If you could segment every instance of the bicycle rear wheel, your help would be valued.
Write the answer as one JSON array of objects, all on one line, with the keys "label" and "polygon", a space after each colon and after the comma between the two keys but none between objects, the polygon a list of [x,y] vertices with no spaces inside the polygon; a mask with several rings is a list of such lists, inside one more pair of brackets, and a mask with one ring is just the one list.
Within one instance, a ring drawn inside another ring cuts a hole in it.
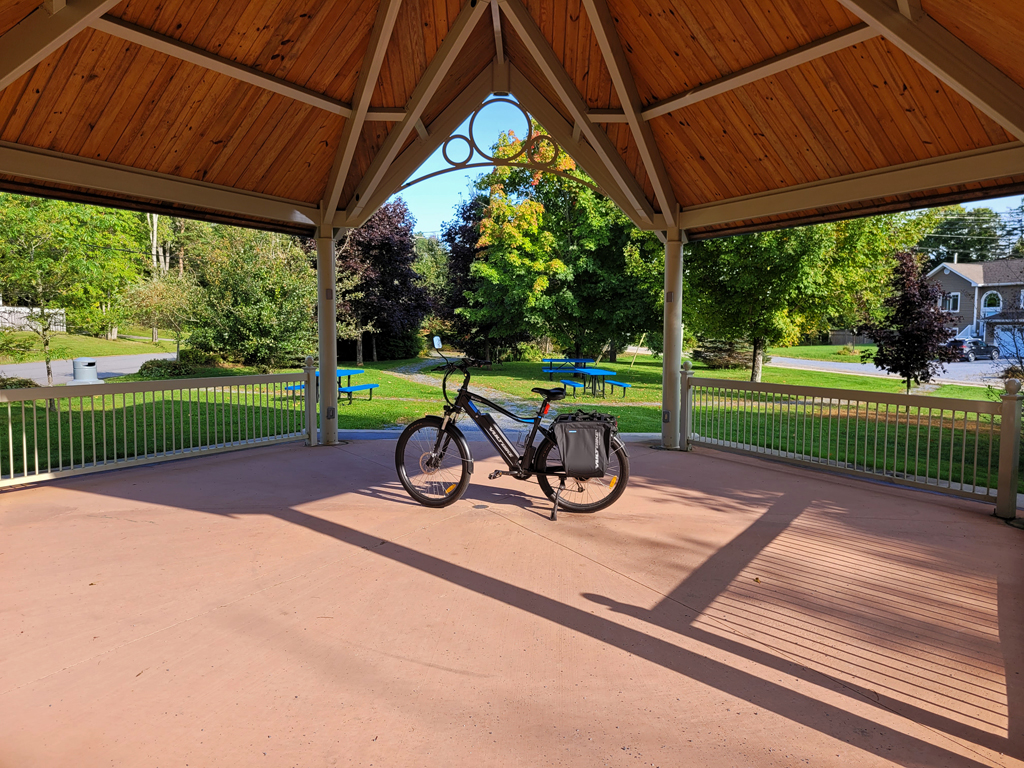
[{"label": "bicycle rear wheel", "polygon": [[470,477],[468,448],[463,441],[447,430],[442,437],[439,450],[435,450],[442,420],[436,417],[426,417],[411,424],[404,430],[397,443],[395,458],[399,479],[405,489],[416,502],[429,507],[442,507],[452,504],[462,496],[468,486]]},{"label": "bicycle rear wheel", "polygon": [[[613,438],[605,475],[599,478],[568,478],[559,499],[559,506],[568,512],[589,513],[596,512],[613,504],[624,491],[629,479],[629,461],[623,444],[617,438]],[[557,471],[561,469],[562,461],[557,445],[553,440],[546,438],[538,450],[535,466],[541,471]],[[542,490],[549,499],[554,500],[558,485],[557,478],[538,474],[537,479]]]}]

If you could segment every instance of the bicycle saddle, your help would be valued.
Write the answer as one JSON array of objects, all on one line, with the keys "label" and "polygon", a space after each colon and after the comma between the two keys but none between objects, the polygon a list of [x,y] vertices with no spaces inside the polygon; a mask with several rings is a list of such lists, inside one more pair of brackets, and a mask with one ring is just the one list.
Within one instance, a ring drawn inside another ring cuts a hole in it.
[{"label": "bicycle saddle", "polygon": [[548,389],[536,387],[530,391],[543,396],[547,399],[553,401],[557,401],[565,398],[566,394],[564,388],[556,388]]}]

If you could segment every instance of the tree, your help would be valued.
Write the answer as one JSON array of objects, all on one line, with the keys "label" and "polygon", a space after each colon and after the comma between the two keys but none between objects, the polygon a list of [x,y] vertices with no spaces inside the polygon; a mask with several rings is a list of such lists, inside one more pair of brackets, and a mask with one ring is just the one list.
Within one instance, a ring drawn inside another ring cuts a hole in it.
[{"label": "tree", "polygon": [[925,266],[918,257],[907,251],[897,255],[897,266],[893,273],[891,285],[892,292],[885,302],[885,316],[884,321],[866,330],[867,334],[877,345],[877,351],[864,353],[865,359],[872,359],[878,367],[900,376],[906,384],[908,394],[912,383],[919,384],[930,381],[943,370],[943,363],[952,359],[950,351],[945,345],[955,333],[949,328],[950,316],[939,307],[943,292],[940,286],[925,279]]},{"label": "tree", "polygon": [[[389,359],[419,352],[419,328],[431,305],[427,291],[421,286],[413,265],[416,258],[413,236],[414,221],[404,201],[399,198],[384,205],[373,214],[361,228],[350,230],[338,252],[339,279],[351,279],[352,275],[360,276],[357,289],[348,289],[344,296],[339,292],[339,298],[344,298],[358,327],[373,329],[371,338],[376,361],[378,335],[386,346]],[[362,333],[357,340],[357,365],[362,361]]]},{"label": "tree", "polygon": [[176,344],[176,355],[180,355],[180,343],[183,335],[195,316],[195,306],[199,298],[199,290],[190,274],[186,273],[180,274],[168,273],[135,284],[126,291],[124,301],[130,315],[139,322],[155,328],[163,327],[172,329]]},{"label": "tree", "polygon": [[1006,257],[1009,253],[1003,225],[999,215],[989,208],[979,208],[969,211],[962,206],[954,206],[943,210],[933,230],[920,241],[919,250],[927,256],[929,269],[945,262],[965,263],[987,261]]},{"label": "tree", "polygon": [[[655,234],[638,231],[612,201],[590,188],[591,181],[561,149],[555,156],[551,144],[543,139],[543,129],[534,122],[530,127],[534,158],[551,161],[551,173],[513,166],[500,167],[482,179],[480,188],[501,191],[514,206],[526,201],[539,204],[541,212],[540,230],[550,236],[547,248],[561,266],[557,272],[551,274],[540,308],[545,329],[563,348],[600,357],[605,346],[609,347],[613,360],[617,350],[641,334],[657,330],[660,325],[663,250]],[[523,152],[524,144],[512,131],[501,135],[492,151],[496,157],[514,157]]]},{"label": "tree", "polygon": [[830,313],[832,291],[827,266],[835,244],[833,231],[826,227],[803,227],[703,241],[687,246],[684,262],[683,316],[691,330],[699,336],[729,341],[746,340],[753,346],[751,381],[760,381],[764,353],[767,346],[794,342],[810,328],[821,326]]},{"label": "tree", "polygon": [[305,253],[294,238],[257,231],[217,225],[214,229],[214,240],[210,250],[191,261],[200,293],[194,305],[195,312],[189,328],[188,346],[242,360],[245,364],[266,367],[296,364],[316,349],[315,312],[316,276]]},{"label": "tree", "polygon": [[46,368],[48,384],[52,385],[52,359],[63,352],[53,347],[54,337],[60,327],[60,310],[71,313],[88,309],[97,296],[104,296],[109,301],[127,270],[125,263],[139,248],[133,229],[126,221],[124,212],[59,201],[0,194],[0,290],[10,302],[20,301],[32,308],[27,316],[28,326],[39,338]]}]

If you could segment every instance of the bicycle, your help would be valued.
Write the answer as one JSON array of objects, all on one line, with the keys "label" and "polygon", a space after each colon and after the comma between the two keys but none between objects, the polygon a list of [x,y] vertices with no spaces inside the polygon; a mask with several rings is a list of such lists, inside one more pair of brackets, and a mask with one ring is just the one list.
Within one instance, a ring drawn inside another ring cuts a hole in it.
[{"label": "bicycle", "polygon": [[[450,360],[440,353],[440,338],[434,337],[434,345],[446,362],[432,370],[443,371],[442,390],[446,403],[443,417],[427,416],[412,423],[403,431],[396,448],[396,468],[403,487],[416,502],[429,507],[445,507],[457,501],[465,492],[474,469],[473,458],[465,436],[455,423],[464,413],[477,425],[508,466],[508,470],[496,470],[489,475],[490,481],[505,475],[523,481],[536,477],[541,489],[554,504],[550,518],[556,520],[559,506],[570,512],[591,513],[608,507],[622,495],[629,480],[629,460],[623,443],[613,434],[609,442],[603,476],[595,477],[572,476],[565,471],[554,431],[540,424],[553,403],[565,398],[565,388],[532,388],[543,400],[535,417],[522,417],[469,390],[470,367],[488,363],[470,358]],[[490,413],[479,410],[478,403],[531,427],[521,456]],[[448,378],[457,371],[463,374],[463,381],[453,403],[448,392]],[[544,438],[534,451],[534,442],[539,433]],[[552,479],[558,479],[558,489],[553,488]]]}]

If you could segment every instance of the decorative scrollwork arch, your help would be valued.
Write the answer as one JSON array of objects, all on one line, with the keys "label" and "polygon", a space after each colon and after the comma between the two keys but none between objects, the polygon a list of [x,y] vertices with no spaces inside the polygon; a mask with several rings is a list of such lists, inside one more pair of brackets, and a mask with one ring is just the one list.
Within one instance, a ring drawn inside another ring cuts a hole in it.
[{"label": "decorative scrollwork arch", "polygon": [[[519,168],[553,174],[581,184],[600,194],[604,194],[600,188],[591,182],[555,167],[562,148],[558,142],[548,134],[534,133],[532,129],[533,123],[531,116],[517,101],[507,97],[496,97],[484,102],[476,108],[470,117],[467,132],[453,134],[445,140],[441,147],[441,154],[448,167],[408,180],[400,188],[399,192],[419,183],[449,173],[471,169],[504,167]],[[475,138],[476,119],[485,108],[498,103],[508,104],[519,110],[525,119],[527,128],[526,133],[527,138],[521,141],[519,150],[510,157],[493,157]],[[466,156],[461,159],[452,159],[460,143],[465,146]],[[474,162],[475,157],[481,157],[481,161]]]}]

